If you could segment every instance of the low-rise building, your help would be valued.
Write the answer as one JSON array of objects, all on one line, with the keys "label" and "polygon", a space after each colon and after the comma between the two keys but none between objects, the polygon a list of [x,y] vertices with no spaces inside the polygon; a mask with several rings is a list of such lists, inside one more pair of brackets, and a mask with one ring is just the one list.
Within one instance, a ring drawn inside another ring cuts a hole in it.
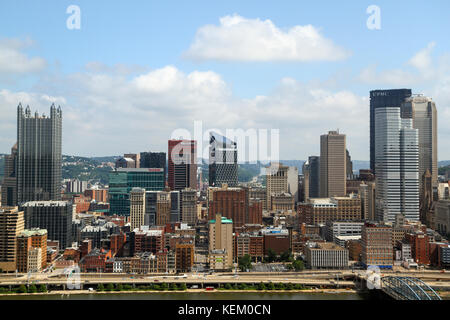
[{"label": "low-rise building", "polygon": [[348,268],[349,254],[348,250],[344,248],[333,243],[313,243],[306,246],[305,250],[307,266],[312,269],[344,269]]}]

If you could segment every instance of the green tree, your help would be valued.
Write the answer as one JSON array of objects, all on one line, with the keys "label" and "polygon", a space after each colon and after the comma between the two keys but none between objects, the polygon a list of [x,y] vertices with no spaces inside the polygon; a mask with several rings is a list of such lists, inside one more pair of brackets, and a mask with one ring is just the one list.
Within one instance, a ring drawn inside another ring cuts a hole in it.
[{"label": "green tree", "polygon": [[104,291],[105,289],[103,284],[101,282],[99,285],[98,283],[97,290],[98,291]]},{"label": "green tree", "polygon": [[241,271],[245,271],[248,269],[250,270],[252,267],[251,260],[251,256],[247,254],[243,256],[238,258],[238,265]]},{"label": "green tree", "polygon": [[292,255],[290,251],[288,250],[284,252],[280,255],[280,260],[283,262],[292,262],[294,260]]},{"label": "green tree", "polygon": [[271,282],[267,285],[267,289],[270,290],[275,290],[275,285]]},{"label": "green tree", "polygon": [[132,286],[128,284],[124,284],[126,285],[123,285],[123,289],[127,291],[132,289]]},{"label": "green tree", "polygon": [[224,287],[226,290],[231,290],[232,288],[231,284],[230,283],[226,283]]},{"label": "green tree", "polygon": [[123,288],[122,284],[118,283],[117,283],[115,287],[115,291],[122,291],[123,289]]},{"label": "green tree", "polygon": [[273,249],[269,248],[267,252],[267,261],[270,263],[276,261],[277,257],[277,255]]},{"label": "green tree", "polygon": [[288,283],[285,287],[286,290],[293,290],[294,288],[294,287],[292,283]]},{"label": "green tree", "polygon": [[114,285],[112,283],[108,283],[106,287],[106,291],[113,291],[114,289]]},{"label": "green tree", "polygon": [[154,284],[153,286],[153,290],[157,291],[161,290],[161,286],[157,284]]},{"label": "green tree", "polygon": [[168,290],[168,284],[167,283],[163,283],[161,286],[161,290],[165,291]]},{"label": "green tree", "polygon": [[29,286],[28,291],[30,293],[35,293],[37,292],[37,288],[35,284],[33,284]]},{"label": "green tree", "polygon": [[180,286],[180,290],[184,291],[187,290],[187,285],[184,283],[183,282]]},{"label": "green tree", "polygon": [[305,269],[304,264],[302,260],[296,260],[292,263],[292,267],[293,267],[295,271],[301,271]]},{"label": "green tree", "polygon": [[27,293],[27,287],[26,289],[25,285],[20,285],[17,290],[18,293]]},{"label": "green tree", "polygon": [[247,290],[248,288],[248,287],[245,283],[241,283],[243,284],[240,284],[239,289],[242,290]]},{"label": "green tree", "polygon": [[260,284],[259,282],[258,289],[259,290],[266,290],[266,288],[265,284],[261,282]]},{"label": "green tree", "polygon": [[178,287],[176,283],[172,283],[170,286],[170,290],[174,291],[178,290]]},{"label": "green tree", "polygon": [[42,293],[47,292],[47,288],[45,284],[41,284],[39,287],[38,291]]}]

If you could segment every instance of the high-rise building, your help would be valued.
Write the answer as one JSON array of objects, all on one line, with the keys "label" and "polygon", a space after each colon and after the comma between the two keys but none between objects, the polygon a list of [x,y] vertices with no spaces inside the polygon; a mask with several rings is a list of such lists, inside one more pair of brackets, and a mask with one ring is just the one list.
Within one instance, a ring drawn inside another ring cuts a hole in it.
[{"label": "high-rise building", "polygon": [[309,198],[319,198],[320,194],[319,184],[320,176],[320,156],[310,156],[304,164],[303,168],[304,180],[304,187],[305,195],[304,199],[305,201]]},{"label": "high-rise building", "polygon": [[194,263],[194,252],[195,250],[194,243],[176,243],[175,252],[175,257],[176,271],[179,273],[186,272],[190,272]]},{"label": "high-rise building", "polygon": [[195,140],[168,140],[168,183],[170,190],[181,190],[187,188],[197,189],[197,145]]},{"label": "high-rise building", "polygon": [[164,152],[141,152],[140,155],[140,168],[163,168],[164,170],[164,177],[166,178],[167,173],[166,164],[166,153]]},{"label": "high-rise building", "polygon": [[227,266],[231,267],[233,262],[233,221],[223,216],[219,213],[215,215],[215,219],[209,221],[209,251],[218,250],[224,250],[227,257],[226,261],[230,264]]},{"label": "high-rise building", "polygon": [[346,180],[347,176],[346,169],[346,136],[336,131],[329,131],[328,134],[321,135],[320,140],[320,178],[319,183],[320,193],[320,197],[325,198],[336,196],[346,196]]},{"label": "high-rise building", "polygon": [[232,220],[235,228],[241,227],[247,223],[249,212],[249,203],[248,190],[245,188],[229,188],[225,186],[221,188],[209,188],[210,195],[209,200],[209,211],[208,213],[209,219],[214,219],[216,215],[220,213],[222,216]]},{"label": "high-rise building", "polygon": [[370,92],[370,168],[375,175],[375,137],[376,133],[375,122],[375,110],[378,108],[391,107],[395,108],[399,108],[406,98],[411,97],[411,89],[393,89],[389,90],[374,90]]},{"label": "high-rise building", "polygon": [[110,205],[110,213],[119,215],[128,216],[130,213],[130,205],[129,196],[132,189],[136,187],[145,189],[147,191],[155,191],[164,190],[164,170],[161,168],[117,168],[109,173],[109,188],[108,193]]},{"label": "high-rise building", "polygon": [[298,194],[298,176],[299,178],[298,172],[298,168],[294,166],[290,166],[288,167],[287,178],[288,188],[287,192],[291,194],[294,200],[294,204],[295,204],[299,201]]},{"label": "high-rise building", "polygon": [[4,169],[4,178],[2,183],[1,192],[1,202],[2,206],[6,206],[10,207],[12,206],[16,206],[17,202],[17,188],[16,169],[17,147],[16,143],[11,149],[11,154],[5,156]]},{"label": "high-rise building", "polygon": [[25,228],[29,229],[38,228],[47,230],[47,235],[49,240],[58,240],[61,248],[66,248],[72,245],[72,225],[73,207],[72,203],[65,201],[31,201],[23,204],[19,209],[24,211],[25,221]]},{"label": "high-rise building", "polygon": [[24,229],[24,215],[23,211],[19,211],[17,207],[2,207],[0,210],[0,269],[4,272],[12,272],[16,270],[16,249],[17,237]]},{"label": "high-rise building", "polygon": [[214,132],[210,132],[209,153],[209,186],[221,187],[224,182],[229,186],[233,187],[238,185],[238,175],[237,152],[237,144],[229,139]]},{"label": "high-rise building", "polygon": [[181,191],[181,222],[185,223],[189,225],[196,225],[197,221],[197,192],[193,189],[187,188],[182,190]]},{"label": "high-rise building", "polygon": [[288,171],[289,167],[285,166],[280,163],[274,163],[267,167],[266,168],[266,190],[267,194],[266,198],[267,204],[267,210],[272,210],[272,204],[271,202],[272,194],[278,194],[288,192]]},{"label": "high-rise building", "polygon": [[62,132],[62,112],[60,107],[56,108],[53,103],[50,109],[50,118],[44,115],[40,116],[36,113],[33,118],[29,106],[24,110],[20,103],[17,112],[17,154],[16,165],[17,187],[17,200],[19,204],[29,201],[52,200],[61,200],[62,162],[61,146]]},{"label": "high-rise building", "polygon": [[170,217],[170,222],[173,223],[177,222],[181,222],[181,200],[180,191],[170,191],[171,210]]},{"label": "high-rise building", "polygon": [[[403,102],[401,106],[401,117],[404,118],[412,119],[414,129],[418,129],[419,161],[419,199],[422,210],[421,218],[424,223],[425,220],[425,212],[430,206],[429,202],[433,200],[433,195],[437,192],[438,178],[437,139],[437,112],[435,103],[430,98],[419,95],[414,95]],[[426,199],[427,195],[429,196],[427,181],[424,177],[427,173],[427,169],[431,175],[430,179],[431,185],[431,199]]]},{"label": "high-rise building", "polygon": [[375,183],[372,181],[367,181],[361,183],[359,187],[359,193],[361,200],[361,212],[363,220],[367,220],[374,221],[375,219]]},{"label": "high-rise building", "polygon": [[141,188],[133,188],[130,193],[130,218],[131,230],[138,228],[140,228],[144,225],[145,221],[144,219],[146,210],[145,211],[146,198],[145,189]]},{"label": "high-rise building", "polygon": [[352,163],[350,154],[348,150],[346,150],[346,169],[347,179],[351,180],[352,179],[354,178],[353,171],[353,163]]},{"label": "high-rise building", "polygon": [[397,214],[404,214],[407,219],[412,220],[419,220],[419,176],[418,171],[419,167],[418,130],[412,127],[412,119],[401,119],[400,108],[394,107],[380,108],[375,109],[375,126],[376,130],[375,143],[376,199],[376,221],[393,222]]}]

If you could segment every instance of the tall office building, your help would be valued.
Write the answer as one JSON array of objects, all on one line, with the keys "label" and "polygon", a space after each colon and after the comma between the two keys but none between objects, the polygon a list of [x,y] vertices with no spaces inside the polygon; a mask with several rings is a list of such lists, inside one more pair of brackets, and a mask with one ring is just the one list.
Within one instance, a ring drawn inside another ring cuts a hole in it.
[{"label": "tall office building", "polygon": [[28,105],[24,112],[22,105],[20,103],[17,111],[17,160],[16,165],[17,187],[17,200],[19,204],[29,201],[54,200],[61,200],[62,158],[61,149],[62,129],[62,112],[60,107],[56,108],[53,103],[50,109],[50,118],[44,115],[39,116],[37,112],[32,116]]},{"label": "tall office building", "polygon": [[146,210],[145,207],[146,202],[146,198],[145,189],[141,188],[132,188],[129,198],[130,198],[130,218],[131,230],[138,229],[144,225],[145,221],[144,219]]},{"label": "tall office building", "polygon": [[214,132],[210,132],[209,153],[209,186],[214,186],[221,187],[224,182],[229,186],[233,187],[238,185],[238,175],[237,152],[237,144],[229,139]]},{"label": "tall office building", "polygon": [[371,172],[376,174],[375,169],[375,136],[376,132],[375,123],[375,110],[378,108],[389,107],[400,108],[402,103],[404,102],[406,98],[411,97],[411,89],[392,89],[390,90],[376,90],[370,91],[370,169],[373,171]]},{"label": "tall office building", "polygon": [[1,202],[2,206],[7,206],[9,207],[16,206],[17,202],[17,188],[16,169],[17,147],[17,142],[11,149],[11,154],[5,156],[4,173],[4,177],[1,189],[2,192],[1,197]]},{"label": "tall office building", "polygon": [[192,140],[168,140],[168,183],[170,190],[181,190],[187,188],[197,189],[197,148],[196,141]]},{"label": "tall office building", "polygon": [[166,162],[166,153],[164,152],[141,152],[140,155],[140,168],[163,168],[164,170],[164,174],[165,180],[167,175]]},{"label": "tall office building", "polygon": [[129,198],[131,190],[136,187],[145,189],[147,191],[155,191],[164,190],[164,170],[161,168],[117,168],[109,173],[109,188],[108,193],[110,205],[110,213],[126,216],[129,216],[130,212],[130,200]]},{"label": "tall office building", "polygon": [[233,260],[233,221],[223,216],[219,213],[215,214],[215,219],[209,221],[209,252],[217,250],[223,250],[227,256],[226,260],[229,267],[232,266]]},{"label": "tall office building", "polygon": [[19,209],[24,211],[25,221],[25,228],[27,229],[38,228],[47,230],[49,240],[57,240],[60,244],[60,248],[64,249],[72,245],[72,225],[73,207],[72,203],[65,201],[30,201],[22,205]]},{"label": "tall office building", "polygon": [[412,127],[412,119],[401,119],[400,108],[394,107],[388,107],[375,109],[375,127],[376,131],[375,140],[376,202],[376,217],[377,221],[394,222],[397,215],[402,214],[408,219],[413,220],[419,220],[419,161],[418,138],[418,130]]},{"label": "tall office building", "polygon": [[288,169],[287,176],[288,190],[287,190],[292,196],[294,200],[294,204],[295,204],[299,201],[298,194],[298,189],[299,179],[298,168],[294,166],[289,166]]},{"label": "tall office building", "polygon": [[392,233],[392,227],[384,224],[379,224],[365,223],[361,231],[362,260],[362,263],[366,266],[372,265],[381,268],[392,268],[393,264],[393,256]]},{"label": "tall office building", "polygon": [[197,191],[193,189],[188,188],[181,190],[181,221],[190,225],[196,225],[197,221]]},{"label": "tall office building", "polygon": [[0,210],[0,270],[3,272],[14,272],[16,269],[16,252],[17,236],[24,230],[25,224],[24,219],[24,215],[23,211],[19,211],[17,207],[2,207]]},{"label": "tall office building", "polygon": [[437,191],[438,178],[437,137],[437,112],[435,103],[430,98],[419,95],[414,95],[403,102],[401,106],[401,117],[404,118],[412,119],[414,129],[418,129],[419,141],[419,180],[420,200],[422,201],[425,191],[425,187],[422,183],[423,177],[428,169],[431,174],[431,180],[433,189]]},{"label": "tall office building", "polygon": [[181,221],[181,200],[180,191],[170,191],[171,210],[170,217],[170,222],[172,223]]},{"label": "tall office building", "polygon": [[267,210],[272,210],[272,204],[271,199],[273,194],[279,194],[283,193],[288,192],[288,171],[289,167],[285,166],[280,163],[274,163],[267,167],[266,168],[266,190],[267,194],[266,198],[267,204]]},{"label": "tall office building", "polygon": [[17,268],[18,272],[26,273],[27,272],[39,272],[47,266],[47,230],[36,228],[31,229],[26,229],[17,236]]},{"label": "tall office building", "polygon": [[320,193],[320,197],[325,198],[336,196],[346,196],[346,180],[347,176],[346,171],[346,136],[336,131],[329,131],[328,134],[321,135],[320,140],[320,178],[319,183]]},{"label": "tall office building", "polygon": [[303,187],[304,193],[304,201],[310,198],[319,198],[319,194],[320,188],[319,190],[320,170],[320,156],[309,156],[307,161],[303,165],[302,170],[304,178],[304,183]]}]

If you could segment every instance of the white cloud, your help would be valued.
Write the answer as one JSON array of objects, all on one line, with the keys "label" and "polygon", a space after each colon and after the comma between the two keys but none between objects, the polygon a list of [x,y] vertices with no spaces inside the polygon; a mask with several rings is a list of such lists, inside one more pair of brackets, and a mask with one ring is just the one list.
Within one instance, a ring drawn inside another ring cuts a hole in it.
[{"label": "white cloud", "polygon": [[[63,153],[68,154],[91,155],[109,155],[150,150],[167,151],[167,141],[175,129],[184,128],[193,133],[194,120],[202,120],[204,130],[217,128],[224,132],[228,129],[280,129],[280,150],[282,158],[300,159],[319,152],[319,136],[329,130],[338,128],[348,136],[349,148],[353,158],[366,158],[364,152],[358,154],[356,150],[364,150],[367,143],[368,101],[348,91],[329,91],[317,85],[305,84],[291,78],[282,79],[276,88],[268,95],[242,99],[233,95],[230,87],[219,74],[211,71],[186,73],[172,66],[166,66],[129,79],[116,74],[100,74],[88,72],[73,74],[61,79],[59,83],[64,89],[64,95],[59,92],[31,93],[16,93],[3,90],[0,94],[1,115],[9,115],[4,121],[9,127],[0,127],[0,135],[9,139],[0,143],[0,148],[6,152],[15,141],[16,106],[21,101],[40,113],[47,112],[52,100],[61,104],[63,111]],[[48,91],[54,91],[49,78]]]},{"label": "white cloud", "polygon": [[23,40],[17,39],[2,39],[0,42],[0,74],[21,74],[31,72],[35,72],[40,71],[45,68],[46,62],[43,58],[37,57],[29,57],[21,51],[34,43],[28,39]]},{"label": "white cloud", "polygon": [[350,53],[346,50],[334,44],[331,40],[324,37],[317,28],[311,25],[298,25],[286,30],[279,29],[271,20],[248,19],[235,14],[231,16],[220,17],[220,25],[206,25],[198,29],[193,42],[184,56],[196,60],[248,61],[334,61],[347,58]]}]

